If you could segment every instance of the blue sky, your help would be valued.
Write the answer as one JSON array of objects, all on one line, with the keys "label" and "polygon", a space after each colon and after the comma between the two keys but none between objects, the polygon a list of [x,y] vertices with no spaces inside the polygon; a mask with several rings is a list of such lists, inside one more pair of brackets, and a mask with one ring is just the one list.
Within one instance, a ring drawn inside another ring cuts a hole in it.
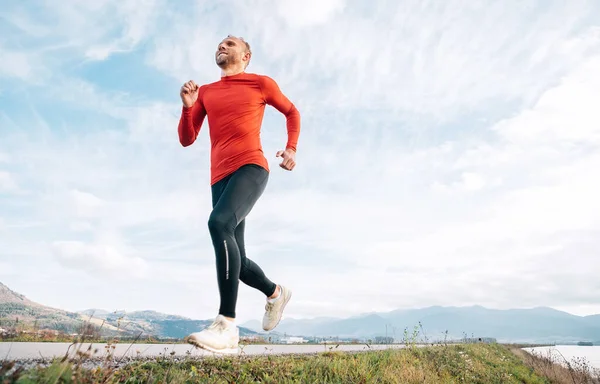
[{"label": "blue sky", "polygon": [[[365,312],[440,305],[482,305],[494,308],[550,306],[578,314],[600,313],[597,251],[600,241],[599,165],[600,120],[600,6],[596,1],[558,2],[510,2],[424,1],[376,2],[336,0],[192,2],[175,6],[163,0],[73,2],[27,1],[3,7],[0,20],[0,281],[38,302],[66,309],[155,310],[197,318],[212,318],[219,305],[213,252],[206,225],[210,210],[208,125],[193,146],[182,149],[177,140],[181,84],[191,78],[200,84],[219,80],[213,54],[219,41],[228,34],[242,36],[252,45],[253,57],[247,71],[271,76],[298,108],[303,120],[294,172],[280,171],[275,153],[286,143],[285,119],[273,108],[267,109],[262,132],[263,147],[272,169],[267,190],[247,220],[247,252],[274,281],[290,286],[295,293],[286,317],[349,316]],[[265,300],[260,293],[242,285],[238,309],[239,321],[261,318]]]}]

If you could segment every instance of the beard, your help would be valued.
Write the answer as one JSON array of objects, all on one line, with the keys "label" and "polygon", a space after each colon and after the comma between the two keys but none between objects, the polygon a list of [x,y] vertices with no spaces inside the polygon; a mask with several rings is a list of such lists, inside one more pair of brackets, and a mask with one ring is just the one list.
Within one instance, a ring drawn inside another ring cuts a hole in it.
[{"label": "beard", "polygon": [[228,66],[233,63],[233,58],[228,55],[229,54],[218,54],[215,59],[217,65],[222,68],[226,68]]}]

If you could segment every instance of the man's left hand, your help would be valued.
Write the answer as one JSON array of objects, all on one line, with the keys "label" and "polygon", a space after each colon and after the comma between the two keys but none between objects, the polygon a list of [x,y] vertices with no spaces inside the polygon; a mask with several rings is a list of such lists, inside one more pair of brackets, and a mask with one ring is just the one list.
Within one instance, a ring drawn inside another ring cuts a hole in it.
[{"label": "man's left hand", "polygon": [[287,170],[291,171],[295,166],[296,165],[295,158],[295,151],[292,151],[294,150],[288,148],[288,149],[282,151],[282,150],[278,151],[276,155],[276,157],[282,157],[283,161],[280,163],[280,167]]}]

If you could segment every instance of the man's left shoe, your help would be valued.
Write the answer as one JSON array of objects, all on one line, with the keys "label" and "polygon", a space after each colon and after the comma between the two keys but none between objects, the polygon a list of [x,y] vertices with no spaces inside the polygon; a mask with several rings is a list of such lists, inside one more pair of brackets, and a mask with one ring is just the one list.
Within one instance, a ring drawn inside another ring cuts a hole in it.
[{"label": "man's left shoe", "polygon": [[224,354],[234,354],[238,353],[239,334],[239,330],[235,325],[228,322],[222,315],[218,315],[214,322],[205,329],[200,332],[193,333],[185,338],[186,342],[195,346],[212,352]]},{"label": "man's left shoe", "polygon": [[289,289],[279,284],[280,290],[280,295],[276,298],[274,302],[269,302],[268,298],[265,307],[265,312],[262,325],[265,331],[269,331],[273,329],[278,325],[280,321],[285,307],[289,301],[291,297],[292,293]]}]

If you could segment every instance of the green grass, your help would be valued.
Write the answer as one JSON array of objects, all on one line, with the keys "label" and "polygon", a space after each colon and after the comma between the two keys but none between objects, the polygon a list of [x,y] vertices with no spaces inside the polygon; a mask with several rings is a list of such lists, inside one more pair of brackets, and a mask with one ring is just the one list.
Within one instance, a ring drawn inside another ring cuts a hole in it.
[{"label": "green grass", "polygon": [[108,358],[101,366],[94,369],[85,369],[82,365],[87,355],[55,362],[48,367],[31,369],[17,374],[10,378],[0,372],[0,382],[35,383],[41,382],[56,383],[255,383],[477,383],[552,383],[550,379],[507,346],[496,344],[467,344],[457,345],[418,347],[410,346],[404,349],[349,353],[345,352],[324,352],[312,355],[211,357],[199,358],[188,357],[176,362],[169,356],[129,364],[119,368],[110,368],[112,359]]}]

